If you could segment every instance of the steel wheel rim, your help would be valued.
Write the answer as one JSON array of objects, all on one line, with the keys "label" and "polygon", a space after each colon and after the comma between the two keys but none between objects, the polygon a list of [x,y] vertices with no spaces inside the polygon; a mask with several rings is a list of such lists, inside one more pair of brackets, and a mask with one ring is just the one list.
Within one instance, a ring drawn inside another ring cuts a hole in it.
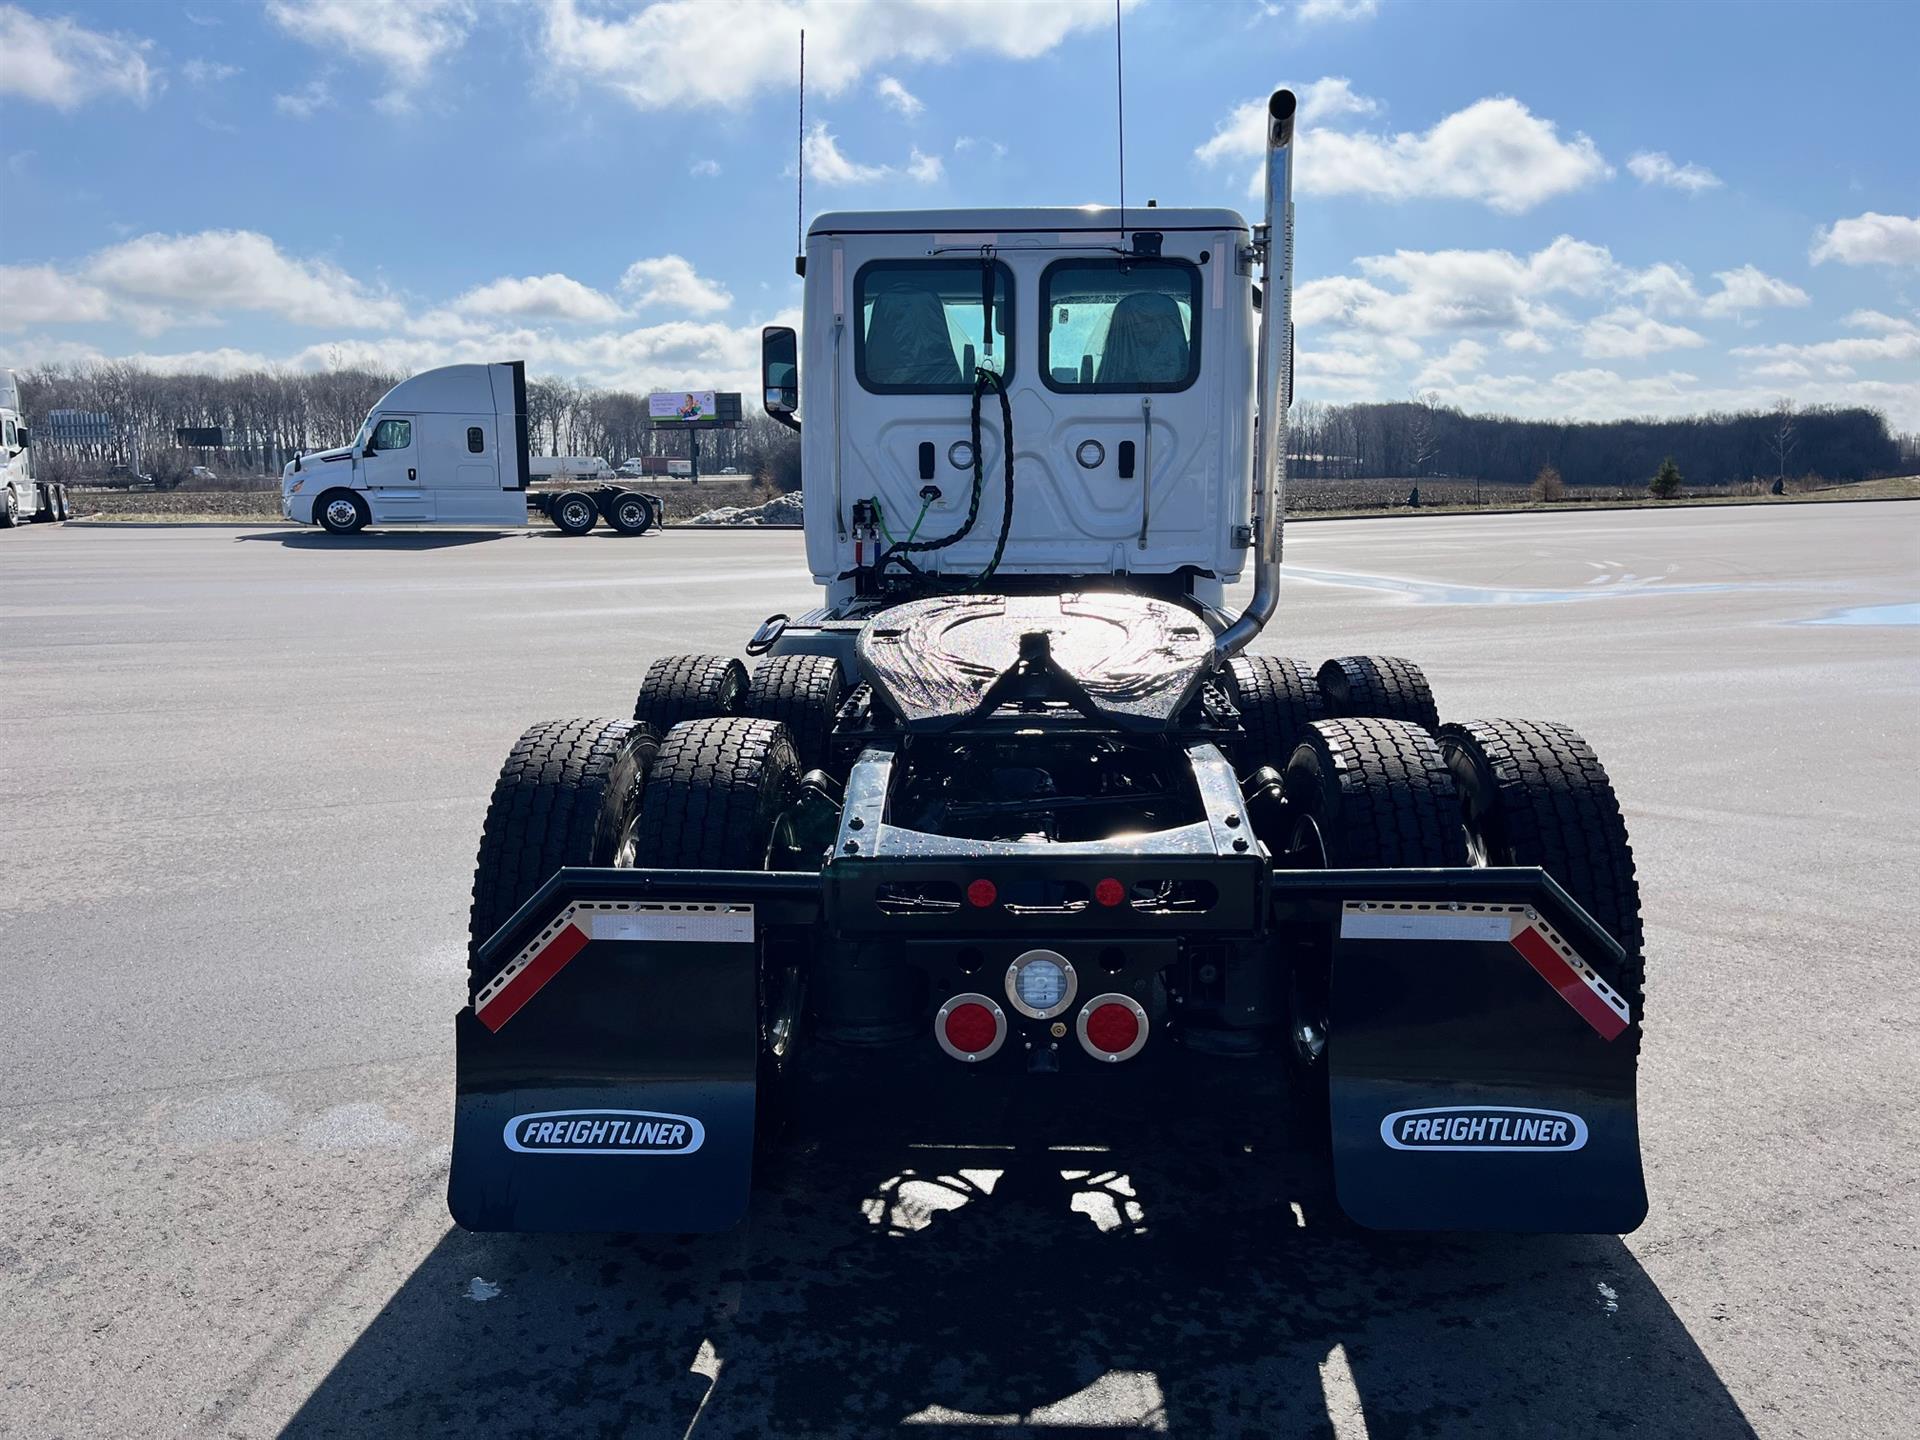
[{"label": "steel wheel rim", "polygon": [[336,526],[344,527],[352,524],[357,517],[357,507],[345,500],[336,500],[329,503],[325,513],[330,523]]}]

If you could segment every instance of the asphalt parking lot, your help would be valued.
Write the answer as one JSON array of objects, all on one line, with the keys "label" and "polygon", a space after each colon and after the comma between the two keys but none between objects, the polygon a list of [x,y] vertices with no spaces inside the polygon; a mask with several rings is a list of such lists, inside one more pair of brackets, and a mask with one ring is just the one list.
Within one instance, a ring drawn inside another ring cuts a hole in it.
[{"label": "asphalt parking lot", "polygon": [[762,615],[812,603],[798,534],[675,531],[638,540],[544,534],[328,537],[275,529],[50,527],[0,534],[0,953],[10,1001],[1,1012],[0,1434],[1242,1435],[1423,1436],[1895,1436],[1920,1416],[1920,1033],[1911,1014],[1920,906],[1912,816],[1920,805],[1920,504],[1319,522],[1294,528],[1274,648],[1312,658],[1371,649],[1419,659],[1448,718],[1508,714],[1567,720],[1595,742],[1627,806],[1647,911],[1650,982],[1640,1105],[1652,1215],[1630,1238],[1375,1237],[1349,1227],[1256,1093],[1174,1097],[1176,1144],[1161,1125],[1104,1155],[941,1149],[938,1136],[879,1133],[790,1155],[739,1232],[689,1240],[469,1236],[445,1211],[454,1013],[464,999],[464,925],[475,843],[494,771],[524,724],[563,714],[625,714],[648,661],[673,649],[736,649]]}]

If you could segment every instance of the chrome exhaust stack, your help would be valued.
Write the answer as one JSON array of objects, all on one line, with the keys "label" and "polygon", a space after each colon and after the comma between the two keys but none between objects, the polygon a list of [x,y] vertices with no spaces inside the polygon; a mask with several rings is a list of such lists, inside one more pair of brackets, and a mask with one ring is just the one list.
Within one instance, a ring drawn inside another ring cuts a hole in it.
[{"label": "chrome exhaust stack", "polygon": [[1265,221],[1255,247],[1263,261],[1263,299],[1259,339],[1258,384],[1259,425],[1254,461],[1252,542],[1256,585],[1247,609],[1214,640],[1214,668],[1221,668],[1260,632],[1278,608],[1286,463],[1286,414],[1292,391],[1292,348],[1291,296],[1293,264],[1292,149],[1296,96],[1283,88],[1270,96],[1267,127]]}]

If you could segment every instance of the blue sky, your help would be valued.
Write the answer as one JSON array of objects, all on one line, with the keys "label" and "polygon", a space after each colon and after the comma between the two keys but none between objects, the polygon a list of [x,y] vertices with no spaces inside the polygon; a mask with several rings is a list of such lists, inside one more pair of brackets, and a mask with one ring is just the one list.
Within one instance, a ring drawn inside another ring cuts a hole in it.
[{"label": "blue sky", "polygon": [[[794,315],[795,33],[808,29],[807,210],[1103,202],[1117,195],[1111,0],[1019,6],[938,1],[268,0],[64,4],[0,3],[0,365],[132,356],[169,369],[362,363],[403,370],[454,360],[515,358],[591,385],[751,387],[760,324]],[[1487,4],[1365,0],[1232,4],[1139,0],[1125,10],[1128,199],[1257,207],[1251,103],[1282,82],[1303,95],[1297,197],[1301,399],[1397,398],[1424,391],[1469,409],[1587,417],[1765,405],[1777,398],[1880,406],[1900,429],[1920,430],[1920,7],[1912,4]]]}]

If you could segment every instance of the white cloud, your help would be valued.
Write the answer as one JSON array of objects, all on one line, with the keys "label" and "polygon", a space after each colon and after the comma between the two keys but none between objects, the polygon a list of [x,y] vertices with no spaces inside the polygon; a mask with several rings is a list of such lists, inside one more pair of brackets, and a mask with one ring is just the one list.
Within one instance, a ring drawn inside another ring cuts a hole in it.
[{"label": "white cloud", "polygon": [[1909,334],[1920,333],[1920,325],[1912,319],[1889,315],[1878,310],[1861,309],[1850,312],[1841,322],[1851,328],[1864,329],[1889,334]]},{"label": "white cloud", "polygon": [[1721,186],[1723,182],[1708,169],[1693,163],[1677,164],[1665,152],[1638,152],[1627,160],[1627,168],[1644,185],[1657,185],[1681,190],[1694,194]]},{"label": "white cloud", "polygon": [[1489,354],[1488,347],[1472,339],[1463,338],[1455,342],[1443,355],[1433,358],[1417,375],[1414,382],[1416,388],[1423,389],[1439,385],[1457,383],[1463,378],[1481,370]]},{"label": "white cloud", "polygon": [[[1426,132],[1379,133],[1325,128],[1334,116],[1372,114],[1376,103],[1354,93],[1346,80],[1329,78],[1304,88],[1295,185],[1305,193],[1367,195],[1384,199],[1451,198],[1478,201],[1501,213],[1520,213],[1613,173],[1592,141],[1582,133],[1563,140],[1552,122],[1534,115],[1523,103],[1508,97],[1485,98],[1442,119]],[[1211,164],[1236,156],[1257,157],[1264,147],[1264,100],[1239,105],[1222,120],[1214,136],[1195,149],[1196,158]],[[1254,173],[1248,193],[1261,193],[1262,175]]]},{"label": "white cloud", "polygon": [[903,117],[910,120],[918,116],[925,108],[923,102],[908,91],[900,81],[889,75],[879,77],[875,87],[875,93]]},{"label": "white cloud", "polygon": [[425,81],[439,59],[463,46],[476,18],[472,0],[268,0],[267,15],[288,33],[331,56],[343,53],[384,68],[391,89],[379,102],[389,111],[406,107],[408,93]]},{"label": "white cloud", "polygon": [[69,112],[98,97],[122,97],[144,106],[161,85],[160,73],[145,59],[152,42],[91,30],[66,17],[40,17],[12,4],[0,4],[0,95],[12,95]]},{"label": "white cloud", "polygon": [[[1618,268],[1606,248],[1562,236],[1525,259],[1503,250],[1398,251],[1391,255],[1359,257],[1355,263],[1366,278],[1344,276],[1313,280],[1299,287],[1295,301],[1296,322],[1304,326],[1335,323],[1381,335],[1424,335],[1454,329],[1502,328],[1522,335],[1564,329],[1573,323],[1541,298],[1552,294],[1595,295],[1612,282]],[[1508,340],[1509,348],[1534,348],[1531,343]]]},{"label": "white cloud", "polygon": [[699,276],[690,262],[676,254],[638,260],[627,267],[619,286],[631,296],[636,306],[658,305],[704,314],[725,310],[734,299],[727,288]]},{"label": "white cloud", "polygon": [[1297,13],[1302,22],[1315,23],[1330,22],[1334,23],[1349,22],[1371,17],[1378,12],[1379,0],[1301,0]]},{"label": "white cloud", "polygon": [[710,158],[703,158],[692,163],[689,168],[690,175],[699,178],[709,178],[718,176],[722,169],[718,161]]},{"label": "white cloud", "polygon": [[183,63],[181,67],[182,78],[192,85],[198,87],[224,82],[242,73],[242,67],[202,58],[192,58]]},{"label": "white cloud", "polygon": [[111,299],[104,290],[47,265],[0,266],[0,330],[19,330],[31,325],[101,322],[111,317]]},{"label": "white cloud", "polygon": [[1903,329],[1889,329],[1875,335],[1853,336],[1807,344],[1775,344],[1735,348],[1730,353],[1736,357],[1767,360],[1791,360],[1822,367],[1830,374],[1841,376],[1852,375],[1854,366],[1894,363],[1920,362],[1920,327],[1909,326]]},{"label": "white cloud", "polygon": [[1779,307],[1803,307],[1811,302],[1807,292],[1781,279],[1767,275],[1750,263],[1733,270],[1716,272],[1714,278],[1721,282],[1721,290],[1706,299],[1701,308],[1703,314],[1712,317],[1730,315],[1753,309]]},{"label": "white cloud", "polygon": [[302,260],[284,255],[269,237],[253,231],[205,231],[183,235],[148,234],[100,251],[83,264],[86,279],[135,299],[174,302],[214,310],[243,310],[274,314],[299,324],[366,328],[397,323],[405,313],[398,301],[371,292],[340,269],[324,261]]},{"label": "white cloud", "polygon": [[1664,262],[1659,262],[1623,278],[1620,285],[1622,292],[1639,300],[1645,309],[1652,313],[1683,314],[1697,313],[1703,303],[1686,268]]},{"label": "white cloud", "polygon": [[275,110],[298,119],[309,119],[319,111],[331,107],[333,100],[329,79],[324,75],[315,77],[297,91],[274,95]]},{"label": "white cloud", "polygon": [[807,177],[827,185],[862,185],[903,178],[920,183],[932,183],[944,178],[944,166],[939,157],[926,154],[913,146],[905,166],[859,162],[846,155],[824,120],[810,126],[802,148]]},{"label": "white cloud", "polygon": [[452,309],[466,313],[583,323],[606,323],[624,314],[620,305],[610,297],[561,273],[550,273],[542,276],[504,277],[470,291],[454,302]]},{"label": "white cloud", "polygon": [[542,0],[541,48],[558,84],[596,83],[644,110],[703,105],[738,111],[773,89],[789,89],[797,83],[797,31],[806,29],[808,93],[831,97],[844,92],[877,66],[898,61],[943,63],[975,52],[1015,61],[1043,56],[1076,31],[1109,29],[1115,12],[1109,0],[1038,0],[1013,11],[1003,5],[957,3],[953,0],[657,0],[626,13],[606,13],[578,0]]},{"label": "white cloud", "polygon": [[1002,142],[988,138],[962,134],[953,141],[953,149],[956,154],[966,153],[977,148],[984,150],[997,160],[1005,158],[1009,148]]},{"label": "white cloud", "polygon": [[1615,310],[1594,318],[1582,330],[1582,353],[1595,358],[1639,358],[1677,348],[1694,348],[1707,344],[1705,337],[1686,327],[1667,324],[1631,310]]},{"label": "white cloud", "polygon": [[910,158],[904,172],[908,178],[921,183],[934,183],[944,178],[944,166],[942,160],[937,156],[925,154],[916,147],[910,151]]},{"label": "white cloud", "polygon": [[1817,231],[1810,255],[1812,262],[1818,264],[1831,260],[1848,265],[1920,266],[1920,218],[1867,212],[1859,216],[1836,221],[1832,226]]}]

